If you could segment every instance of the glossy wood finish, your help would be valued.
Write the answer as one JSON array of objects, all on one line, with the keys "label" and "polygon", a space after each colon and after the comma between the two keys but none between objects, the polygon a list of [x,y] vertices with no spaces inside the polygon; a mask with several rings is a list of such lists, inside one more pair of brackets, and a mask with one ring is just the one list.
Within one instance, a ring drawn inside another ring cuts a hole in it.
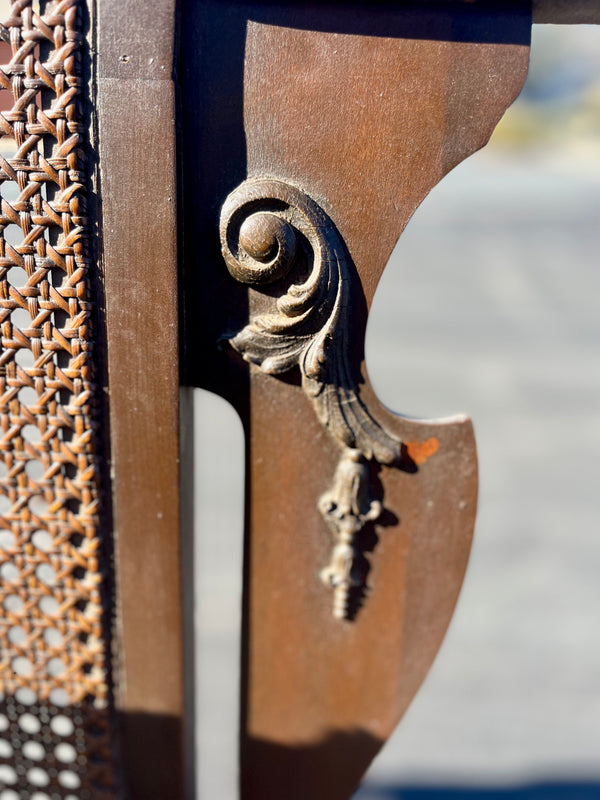
[{"label": "glossy wood finish", "polygon": [[[476,503],[476,455],[469,420],[423,423],[399,418],[377,403],[364,370],[361,392],[382,422],[424,457],[413,472],[384,468],[380,472],[387,515],[372,542],[369,597],[353,623],[333,619],[330,596],[317,577],[328,561],[331,542],[315,501],[330,486],[339,451],[317,421],[296,379],[276,379],[246,366],[229,348],[216,346],[220,336],[237,332],[269,298],[238,285],[225,272],[216,237],[219,207],[231,191],[248,176],[275,178],[302,189],[327,212],[347,244],[362,286],[353,308],[354,356],[360,364],[368,306],[395,242],[418,204],[450,169],[486,142],[498,120],[521,89],[527,70],[530,17],[526,4],[486,12],[480,4],[386,4],[374,10],[354,4],[188,3],[183,5],[183,155],[185,236],[186,380],[216,390],[235,404],[246,426],[248,449],[243,712],[242,717],[242,796],[244,800],[279,798],[347,799],[370,761],[399,720],[429,668],[449,622],[467,562]],[[424,458],[435,439],[438,452]]]},{"label": "glossy wood finish", "polygon": [[126,786],[132,799],[180,800],[182,796],[181,739],[183,696],[179,537],[178,337],[174,93],[172,81],[175,3],[153,3],[142,10],[134,0],[102,0],[97,7],[97,40],[96,101],[98,114],[99,218],[106,303],[107,356],[117,600],[117,662],[115,672],[115,701],[121,720]]}]

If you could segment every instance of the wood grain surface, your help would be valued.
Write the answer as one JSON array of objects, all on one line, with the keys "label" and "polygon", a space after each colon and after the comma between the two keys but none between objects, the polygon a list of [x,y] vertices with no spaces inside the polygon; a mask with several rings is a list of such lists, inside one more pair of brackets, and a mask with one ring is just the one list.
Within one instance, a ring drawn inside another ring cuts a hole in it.
[{"label": "wood grain surface", "polygon": [[217,391],[236,405],[247,434],[247,504],[242,732],[242,798],[348,798],[371,760],[396,725],[429,668],[449,622],[467,562],[476,504],[476,456],[470,421],[418,422],[398,417],[377,403],[363,367],[361,394],[380,422],[410,445],[418,463],[413,471],[383,468],[380,472],[386,516],[371,545],[368,598],[353,623],[332,618],[330,595],[317,576],[329,557],[331,541],[315,503],[331,482],[339,451],[319,424],[296,378],[276,379],[244,364],[231,349],[218,344],[220,337],[238,332],[270,296],[237,285],[225,271],[216,236],[219,208],[229,193],[247,177],[274,178],[303,190],[326,211],[346,243],[360,280],[360,296],[352,308],[353,357],[361,363],[367,310],[395,242],[421,200],[454,165],[485,144],[500,117],[519,92],[526,76],[531,18],[527,4],[485,11],[483,4],[385,5],[378,14],[359,4],[281,4],[185,3],[182,9],[182,92],[185,253],[186,381]]},{"label": "wood grain surface", "polygon": [[146,4],[143,14],[134,0],[105,0],[98,4],[96,98],[98,117],[99,191],[101,200],[99,218],[106,303],[106,323],[117,604],[117,660],[115,672],[115,703],[120,716],[126,787],[131,798],[180,800],[182,796],[181,733],[183,702],[180,560],[179,556],[178,309],[177,293],[174,86],[172,81],[175,14],[174,2]]}]

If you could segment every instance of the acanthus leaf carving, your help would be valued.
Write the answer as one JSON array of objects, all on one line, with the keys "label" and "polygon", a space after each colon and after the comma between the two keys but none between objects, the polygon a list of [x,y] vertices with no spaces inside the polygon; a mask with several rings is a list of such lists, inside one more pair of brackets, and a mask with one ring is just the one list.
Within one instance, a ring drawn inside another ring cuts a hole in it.
[{"label": "acanthus leaf carving", "polygon": [[244,182],[229,195],[222,208],[220,226],[222,253],[229,272],[238,281],[257,288],[283,280],[290,273],[299,275],[301,280],[291,283],[277,300],[275,311],[256,315],[242,330],[229,338],[230,345],[246,360],[270,375],[280,375],[296,367],[300,370],[303,390],[312,403],[318,419],[342,449],[332,488],[320,498],[318,508],[333,532],[335,539],[331,563],[320,576],[335,591],[334,616],[348,618],[350,593],[365,591],[365,572],[358,569],[357,537],[362,528],[381,514],[381,502],[369,496],[367,461],[391,466],[402,464],[402,442],[375,419],[360,397],[351,359],[351,303],[354,268],[344,242],[332,221],[319,205],[298,188],[277,180],[255,178]]}]

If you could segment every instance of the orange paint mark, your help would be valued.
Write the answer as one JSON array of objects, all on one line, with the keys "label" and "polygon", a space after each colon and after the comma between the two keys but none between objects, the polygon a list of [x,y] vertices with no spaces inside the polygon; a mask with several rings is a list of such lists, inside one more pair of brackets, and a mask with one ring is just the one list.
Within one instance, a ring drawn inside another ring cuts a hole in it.
[{"label": "orange paint mark", "polygon": [[424,442],[409,442],[405,444],[407,453],[413,462],[417,465],[422,465],[439,450],[439,440],[433,436]]}]

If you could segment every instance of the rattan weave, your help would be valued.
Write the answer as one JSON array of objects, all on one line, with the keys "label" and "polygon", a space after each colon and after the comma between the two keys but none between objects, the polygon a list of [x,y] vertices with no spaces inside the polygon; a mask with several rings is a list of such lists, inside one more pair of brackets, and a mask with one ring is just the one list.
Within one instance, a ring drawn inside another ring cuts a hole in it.
[{"label": "rattan weave", "polygon": [[109,729],[110,701],[107,677],[108,639],[106,633],[104,561],[99,519],[98,399],[93,362],[93,288],[96,277],[88,242],[86,148],[88,144],[83,66],[88,53],[82,26],[86,18],[81,0],[50,3],[16,0],[5,23],[0,73],[2,109],[0,151],[0,333],[0,696],[0,800],[15,798],[96,798],[113,796]]}]

